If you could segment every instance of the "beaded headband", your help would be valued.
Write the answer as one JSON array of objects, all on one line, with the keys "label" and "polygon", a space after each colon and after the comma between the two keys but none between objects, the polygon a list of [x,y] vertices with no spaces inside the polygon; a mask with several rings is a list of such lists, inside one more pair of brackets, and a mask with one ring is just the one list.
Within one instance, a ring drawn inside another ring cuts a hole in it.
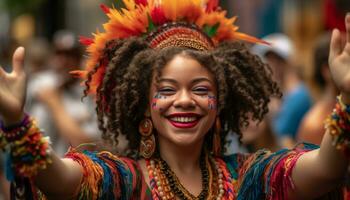
[{"label": "beaded headband", "polygon": [[181,47],[185,47],[198,50],[209,50],[214,48],[214,45],[211,39],[204,33],[198,29],[195,25],[191,24],[180,23],[172,22],[173,23],[168,23],[161,26],[156,31],[149,34],[146,40],[150,45],[151,48],[158,48],[160,49],[172,46]]},{"label": "beaded headband", "polygon": [[109,21],[103,25],[105,32],[101,32],[97,31],[92,38],[81,37],[80,42],[87,46],[88,57],[85,70],[81,71],[74,71],[70,73],[85,80],[88,78],[89,72],[94,72],[90,80],[88,93],[95,94],[103,79],[108,63],[103,55],[107,43],[112,40],[121,39],[132,37],[142,37],[149,43],[151,48],[160,49],[173,46],[189,48],[199,50],[210,50],[214,48],[221,42],[229,40],[241,40],[256,43],[267,43],[263,41],[243,33],[238,32],[238,26],[234,25],[236,17],[230,18],[226,18],[226,11],[221,9],[218,5],[218,0],[123,0],[125,7],[121,9],[109,8],[103,4],[101,7],[108,17]]}]

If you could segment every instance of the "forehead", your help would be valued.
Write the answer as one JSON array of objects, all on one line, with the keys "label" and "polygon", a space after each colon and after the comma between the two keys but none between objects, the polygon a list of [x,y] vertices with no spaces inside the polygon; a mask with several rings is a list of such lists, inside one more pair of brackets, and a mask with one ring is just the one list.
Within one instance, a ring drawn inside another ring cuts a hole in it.
[{"label": "forehead", "polygon": [[161,71],[160,77],[163,78],[167,78],[174,79],[180,81],[190,81],[192,80],[200,77],[209,79],[210,81],[214,83],[215,82],[213,76],[213,75],[207,68],[203,66],[196,60],[188,56],[178,55],[171,60],[167,63]]}]

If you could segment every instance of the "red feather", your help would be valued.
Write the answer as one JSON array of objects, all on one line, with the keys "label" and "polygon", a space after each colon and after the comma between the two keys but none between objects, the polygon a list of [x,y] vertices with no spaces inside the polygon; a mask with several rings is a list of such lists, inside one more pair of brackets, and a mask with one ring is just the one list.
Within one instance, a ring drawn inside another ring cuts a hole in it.
[{"label": "red feather", "polygon": [[137,4],[141,4],[145,6],[149,3],[148,2],[147,0],[135,0],[136,5]]},{"label": "red feather", "polygon": [[84,45],[87,46],[91,45],[93,42],[94,44],[94,42],[92,38],[84,37],[85,36],[80,36],[79,38],[79,42]]},{"label": "red feather", "polygon": [[214,11],[218,8],[219,2],[219,0],[209,0],[207,4],[206,11],[206,12],[210,12]]},{"label": "red feather", "polygon": [[110,8],[108,7],[104,4],[100,4],[100,7],[104,13],[108,14],[110,12]]},{"label": "red feather", "polygon": [[159,7],[155,7],[151,12],[151,16],[152,20],[156,25],[160,25],[166,23],[167,21],[166,17],[165,16],[164,11],[163,9]]}]

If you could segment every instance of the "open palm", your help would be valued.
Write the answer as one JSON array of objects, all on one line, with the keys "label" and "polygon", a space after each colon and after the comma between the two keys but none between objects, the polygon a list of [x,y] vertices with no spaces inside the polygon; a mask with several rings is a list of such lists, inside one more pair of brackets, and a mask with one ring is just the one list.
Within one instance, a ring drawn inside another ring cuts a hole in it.
[{"label": "open palm", "polygon": [[341,90],[342,94],[346,96],[347,104],[350,99],[350,14],[347,14],[345,19],[346,27],[346,41],[345,48],[342,44],[340,33],[338,30],[334,30],[332,36],[331,44],[330,49],[329,63],[333,78],[337,86]]},{"label": "open palm", "polygon": [[0,67],[0,114],[5,122],[10,123],[18,122],[21,118],[23,114],[23,108],[25,99],[26,87],[26,75],[23,69],[24,61],[24,47],[20,47],[16,49],[13,55],[12,67],[13,67],[11,74],[6,72]]}]

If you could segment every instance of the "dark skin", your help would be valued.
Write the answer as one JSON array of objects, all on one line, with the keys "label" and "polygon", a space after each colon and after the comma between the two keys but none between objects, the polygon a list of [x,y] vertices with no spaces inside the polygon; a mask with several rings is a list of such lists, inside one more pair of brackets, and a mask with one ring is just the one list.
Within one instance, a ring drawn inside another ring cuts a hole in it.
[{"label": "dark skin", "polygon": [[[253,119],[260,120],[268,110],[267,105],[270,100],[270,96],[281,96],[276,83],[270,80],[270,70],[257,56],[250,54],[248,50],[243,44],[237,43],[225,43],[211,52],[201,52],[180,48],[169,48],[158,51],[149,48],[148,45],[141,40],[135,39],[131,39],[123,41],[113,41],[106,50],[105,55],[108,56],[112,55],[110,64],[108,66],[104,80],[97,92],[97,112],[99,120],[100,129],[102,130],[104,139],[114,142],[119,134],[125,134],[130,142],[129,152],[138,152],[140,136],[139,138],[138,126],[143,117],[149,103],[143,99],[148,99],[149,87],[151,82],[152,72],[159,78],[160,72],[166,64],[177,54],[185,52],[191,57],[195,59],[211,72],[214,74],[217,84],[218,95],[217,99],[218,103],[219,116],[222,124],[227,124],[229,129],[223,130],[222,138],[231,130],[239,134],[241,133],[241,128],[247,124],[248,120],[248,113],[253,113]],[[208,134],[205,144],[210,147],[212,134]],[[223,138],[222,140],[222,147],[225,142]],[[112,90],[114,95],[109,95]],[[110,53],[110,51],[115,52],[115,54]],[[107,118],[107,122],[102,120]],[[129,56],[133,59],[128,60]],[[89,85],[89,81],[85,84]]]},{"label": "dark skin", "polygon": [[[320,149],[310,151],[302,155],[298,160],[292,173],[292,177],[295,187],[295,189],[289,193],[290,199],[311,199],[319,196],[332,189],[340,183],[346,171],[348,161],[343,154],[332,145],[332,139],[327,129],[320,148]],[[25,94],[25,74],[23,70],[24,48],[19,48],[14,54],[13,73],[8,74],[4,70],[0,70],[0,112],[6,124],[11,124],[20,121],[23,115],[23,105]],[[68,198],[72,196],[79,185],[82,174],[82,169],[78,163],[68,159],[60,159],[53,152],[51,156],[53,163],[46,169],[39,172],[35,179],[36,185],[46,194],[50,197],[54,197],[62,199]],[[350,15],[346,16],[347,38],[347,42],[345,47],[341,46],[340,33],[336,30],[333,32],[329,62],[332,76],[337,86],[341,92],[343,102],[350,105]],[[194,163],[199,157],[192,157],[191,161],[187,160],[192,156],[185,157],[185,163]],[[220,88],[216,98],[228,100],[224,98],[220,98]],[[253,81],[263,80],[261,76]],[[217,112],[225,113],[219,107]],[[216,74],[212,73],[212,74],[218,82]],[[228,58],[221,64],[231,60]],[[170,168],[177,168],[170,164]],[[204,68],[199,59],[196,59]],[[259,85],[252,83],[249,85]],[[141,112],[142,116],[146,112]],[[120,80],[117,76],[116,81]],[[227,104],[231,101],[225,101]],[[158,83],[153,81],[152,84]],[[219,102],[219,106],[222,106]]]}]

